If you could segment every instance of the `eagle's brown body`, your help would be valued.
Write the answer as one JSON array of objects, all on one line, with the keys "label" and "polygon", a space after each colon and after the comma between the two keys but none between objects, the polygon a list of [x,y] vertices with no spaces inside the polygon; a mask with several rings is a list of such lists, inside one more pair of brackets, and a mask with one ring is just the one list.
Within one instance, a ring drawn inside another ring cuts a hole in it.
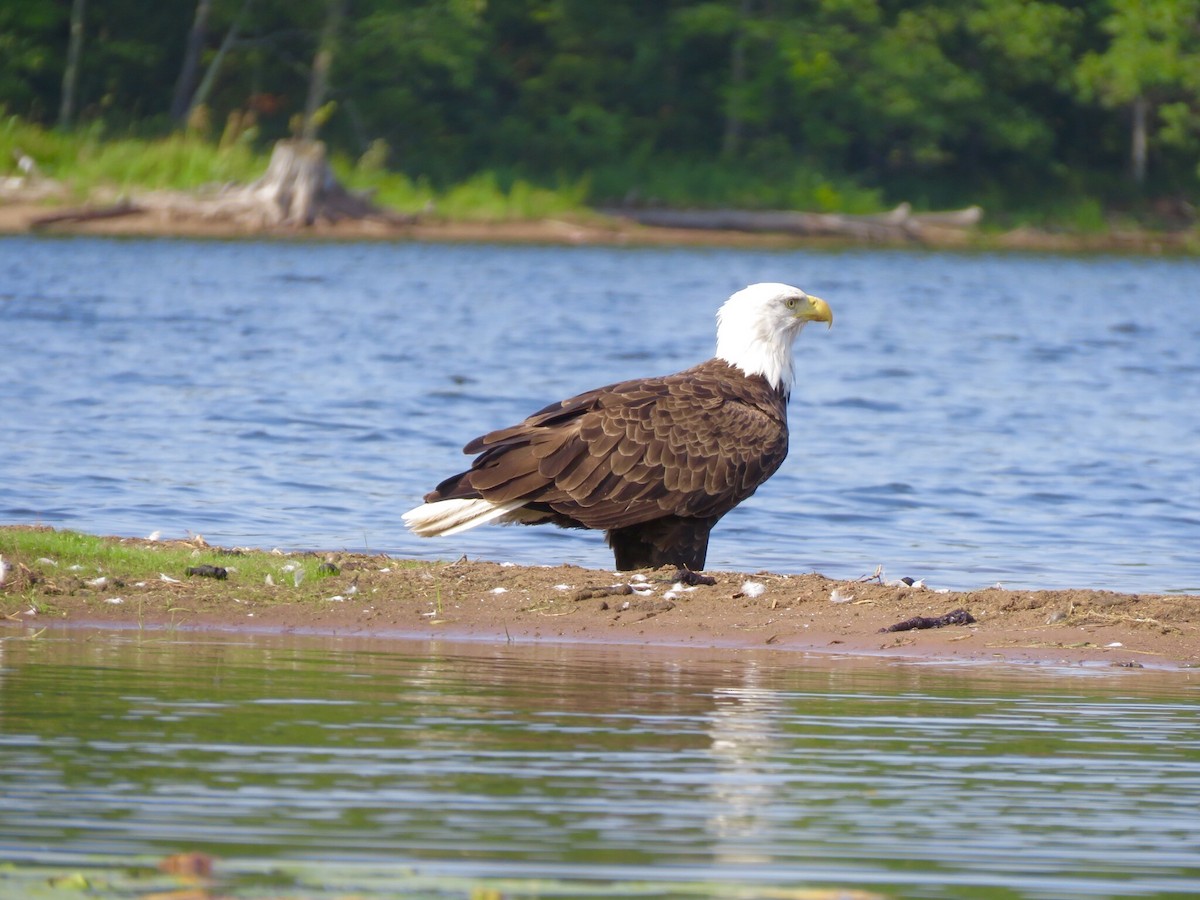
[{"label": "eagle's brown body", "polygon": [[672,565],[696,570],[703,569],[711,527],[774,473],[788,454],[786,396],[758,375],[749,376],[722,360],[714,359],[674,375],[625,382],[594,390],[549,406],[515,426],[491,432],[468,443],[464,452],[479,454],[469,469],[444,481],[423,499],[428,503],[457,498],[482,498],[498,504],[524,498],[518,521],[605,530],[619,570]]}]

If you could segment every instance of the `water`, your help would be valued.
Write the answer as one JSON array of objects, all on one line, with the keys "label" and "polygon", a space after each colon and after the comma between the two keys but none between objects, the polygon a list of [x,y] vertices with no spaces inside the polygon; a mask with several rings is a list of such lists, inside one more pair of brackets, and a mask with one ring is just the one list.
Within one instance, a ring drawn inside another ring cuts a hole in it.
[{"label": "water", "polygon": [[47,871],[85,872],[102,885],[132,864],[183,851],[211,852],[228,880],[275,871],[295,880],[269,897],[467,896],[469,888],[509,881],[507,896],[684,896],[684,884],[723,897],[739,886],[859,888],[907,898],[1078,898],[1180,896],[1200,894],[1200,713],[1196,679],[1180,673],[954,667],[751,652],[630,652],[616,648],[280,639],[237,640],[60,632],[54,639],[0,641],[0,861],[0,896],[24,896],[18,885],[45,884]]},{"label": "water", "polygon": [[458,451],[473,436],[516,421],[552,400],[622,378],[674,371],[712,355],[715,308],[732,290],[761,279],[794,282],[830,300],[837,321],[832,332],[811,328],[799,338],[791,456],[777,476],[714,531],[709,567],[859,577],[882,563],[888,577],[923,577],[934,587],[1094,587],[1130,591],[1200,591],[1200,466],[1200,262],[1193,260],[865,251],[828,252],[0,238],[0,522],[46,524],[108,534],[178,537],[197,532],[214,544],[299,549],[367,549],[409,556],[611,566],[611,555],[598,535],[545,529],[491,528],[433,542],[409,537],[399,515],[466,460]]}]

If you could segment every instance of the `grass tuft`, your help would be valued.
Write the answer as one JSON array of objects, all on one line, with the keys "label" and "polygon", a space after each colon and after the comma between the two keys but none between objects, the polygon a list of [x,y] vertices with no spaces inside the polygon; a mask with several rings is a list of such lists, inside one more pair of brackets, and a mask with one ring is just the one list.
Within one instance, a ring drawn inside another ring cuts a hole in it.
[{"label": "grass tuft", "polygon": [[254,151],[247,141],[236,141],[220,147],[196,133],[176,133],[156,139],[107,137],[95,128],[71,132],[51,131],[26,123],[14,116],[4,116],[0,121],[0,174],[15,174],[19,159],[26,157],[36,163],[38,175],[65,183],[76,195],[85,196],[98,187],[193,190],[204,185],[251,181],[265,170],[267,157]]},{"label": "grass tuft", "polygon": [[[45,528],[0,527],[0,553],[8,568],[4,584],[0,586],[0,598],[38,606],[42,597],[88,591],[100,598],[134,590],[140,584],[166,582],[163,576],[208,592],[241,593],[262,600],[316,600],[332,592],[322,583],[336,571],[315,554],[280,554],[263,551],[228,551],[180,541],[159,542],[103,537]],[[204,566],[226,569],[226,579],[188,574],[188,570]],[[0,602],[0,609],[12,605]]]}]

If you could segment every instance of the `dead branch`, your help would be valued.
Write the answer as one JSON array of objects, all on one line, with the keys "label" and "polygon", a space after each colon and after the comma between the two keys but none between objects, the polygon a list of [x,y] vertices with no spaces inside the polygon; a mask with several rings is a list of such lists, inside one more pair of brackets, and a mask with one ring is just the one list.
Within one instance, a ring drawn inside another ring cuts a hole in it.
[{"label": "dead branch", "polygon": [[28,222],[31,230],[39,230],[58,224],[73,223],[71,224],[114,218],[141,213],[145,209],[128,200],[121,200],[116,203],[100,207],[84,207],[70,209],[37,217]]}]

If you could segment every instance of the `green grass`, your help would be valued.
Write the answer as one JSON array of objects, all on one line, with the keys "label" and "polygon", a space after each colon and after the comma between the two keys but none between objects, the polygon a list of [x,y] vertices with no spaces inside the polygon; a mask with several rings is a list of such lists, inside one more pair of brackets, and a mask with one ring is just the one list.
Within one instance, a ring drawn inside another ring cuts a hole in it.
[{"label": "green grass", "polygon": [[554,188],[541,187],[519,178],[507,180],[492,172],[480,173],[464,181],[441,190],[435,189],[427,179],[414,180],[402,173],[391,172],[343,158],[335,158],[331,165],[341,181],[354,191],[368,191],[374,200],[387,208],[403,213],[429,213],[440,218],[463,221],[498,221],[533,220],[586,213],[588,201],[588,182],[584,179],[574,182],[565,182]]},{"label": "green grass", "polygon": [[207,185],[252,181],[265,171],[265,159],[243,143],[221,148],[191,135],[177,134],[151,142],[128,139],[109,142],[94,142],[81,145],[69,177],[86,185],[107,184],[125,188],[194,190]]},{"label": "green grass", "polygon": [[321,566],[324,560],[311,555],[281,556],[261,551],[233,554],[215,549],[195,548],[175,543],[152,544],[130,543],[69,531],[21,529],[0,529],[0,554],[10,563],[17,561],[43,572],[64,575],[71,573],[84,580],[101,576],[128,581],[158,579],[161,574],[180,580],[188,578],[187,569],[204,565],[227,568],[238,583],[261,585],[269,574],[279,584],[295,584],[296,571],[301,573],[301,584],[327,577]]},{"label": "green grass", "polygon": [[85,196],[98,187],[193,190],[205,185],[253,180],[265,170],[267,158],[253,149],[248,140],[235,140],[220,146],[194,133],[177,133],[155,139],[105,136],[97,127],[68,132],[48,130],[26,123],[14,116],[3,116],[0,120],[0,174],[15,174],[18,159],[25,155],[34,161],[41,176],[63,182],[78,196]]},{"label": "green grass", "polygon": [[373,201],[388,209],[403,213],[421,213],[437,206],[438,193],[426,179],[413,180],[403,174],[365,168],[344,157],[337,156],[330,163],[336,175],[348,189],[358,192],[367,192]]},{"label": "green grass", "polygon": [[863,214],[878,212],[889,206],[880,190],[860,186],[850,178],[829,176],[799,162],[786,165],[776,163],[768,167],[723,164],[715,162],[679,160],[600,169],[591,177],[592,195],[602,202],[618,202],[627,198],[643,203],[673,207],[776,209]]},{"label": "green grass", "polygon": [[554,189],[540,187],[518,178],[505,188],[494,173],[483,173],[451,188],[443,194],[438,203],[438,211],[452,219],[500,220],[549,218],[584,210],[587,200],[588,189],[586,180],[564,185]]}]

